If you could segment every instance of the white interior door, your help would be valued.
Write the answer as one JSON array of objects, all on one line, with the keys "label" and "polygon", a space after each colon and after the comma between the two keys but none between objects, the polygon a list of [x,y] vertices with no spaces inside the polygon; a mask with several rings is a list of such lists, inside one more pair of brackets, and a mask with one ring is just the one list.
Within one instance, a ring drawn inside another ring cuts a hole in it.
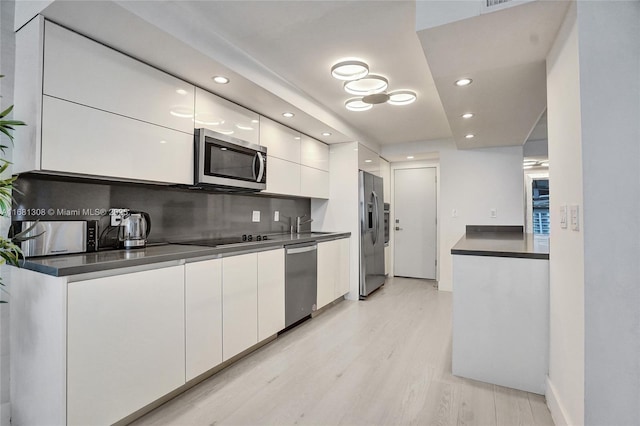
[{"label": "white interior door", "polygon": [[394,259],[394,275],[398,276],[429,279],[436,279],[436,213],[436,169],[432,167],[426,168],[398,169],[394,171]]}]

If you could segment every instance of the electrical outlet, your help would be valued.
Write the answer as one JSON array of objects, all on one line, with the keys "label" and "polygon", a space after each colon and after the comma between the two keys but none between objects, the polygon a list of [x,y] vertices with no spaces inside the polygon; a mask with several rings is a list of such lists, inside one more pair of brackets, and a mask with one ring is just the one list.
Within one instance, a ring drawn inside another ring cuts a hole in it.
[{"label": "electrical outlet", "polygon": [[110,210],[109,208],[110,221],[110,225],[113,226],[117,226],[121,225],[121,224],[123,217],[129,213],[129,209],[115,208],[111,208]]},{"label": "electrical outlet", "polygon": [[493,218],[497,218],[497,210],[496,208],[492,208],[491,210],[490,208],[490,217]]},{"label": "electrical outlet", "polygon": [[457,218],[458,217],[458,213],[457,209],[452,209],[452,214],[450,215],[454,218]]},{"label": "electrical outlet", "polygon": [[260,211],[253,211],[252,214],[252,222],[260,222]]},{"label": "electrical outlet", "polygon": [[574,232],[579,230],[579,206],[577,205],[571,205],[570,208],[570,212],[571,228]]},{"label": "electrical outlet", "polygon": [[275,211],[274,214],[274,221],[276,221],[276,222],[280,220],[279,218],[280,214],[279,216],[279,211]]},{"label": "electrical outlet", "polygon": [[560,227],[563,229],[567,229],[567,207],[566,205],[562,205],[560,208]]}]

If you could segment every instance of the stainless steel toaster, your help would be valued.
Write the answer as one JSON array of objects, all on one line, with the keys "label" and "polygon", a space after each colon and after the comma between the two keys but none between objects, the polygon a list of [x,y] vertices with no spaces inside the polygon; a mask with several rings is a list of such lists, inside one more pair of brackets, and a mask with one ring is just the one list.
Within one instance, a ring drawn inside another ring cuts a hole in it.
[{"label": "stainless steel toaster", "polygon": [[25,257],[43,256],[76,253],[90,252],[98,249],[98,221],[37,221],[24,221],[13,223],[17,233],[36,224],[35,227],[26,235],[37,237],[20,243]]}]

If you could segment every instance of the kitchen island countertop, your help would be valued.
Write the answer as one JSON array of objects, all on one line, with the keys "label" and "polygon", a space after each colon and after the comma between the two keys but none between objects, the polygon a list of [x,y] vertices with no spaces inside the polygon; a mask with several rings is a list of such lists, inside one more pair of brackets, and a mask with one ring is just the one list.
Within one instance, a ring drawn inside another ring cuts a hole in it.
[{"label": "kitchen island countertop", "polygon": [[137,267],[156,263],[186,261],[222,257],[242,253],[262,251],[299,243],[328,241],[343,238],[348,238],[351,233],[309,232],[297,234],[283,234],[269,235],[269,239],[261,241],[250,241],[231,244],[223,244],[213,247],[201,245],[181,243],[167,243],[150,245],[144,248],[124,250],[107,250],[95,252],[43,257],[28,258],[21,262],[22,268],[58,277],[106,271],[123,268]]},{"label": "kitchen island countertop", "polygon": [[511,232],[475,232],[471,233],[467,232],[451,249],[451,255],[461,255],[503,257],[539,259],[549,259],[549,237],[544,235],[536,235],[527,233]]}]

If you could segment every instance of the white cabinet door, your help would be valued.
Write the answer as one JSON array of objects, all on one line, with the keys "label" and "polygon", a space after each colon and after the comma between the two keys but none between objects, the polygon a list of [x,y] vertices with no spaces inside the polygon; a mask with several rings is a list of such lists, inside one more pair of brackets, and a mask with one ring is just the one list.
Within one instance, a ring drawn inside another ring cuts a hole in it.
[{"label": "white cabinet door", "polygon": [[193,184],[193,136],[185,133],[150,124],[47,96],[43,98],[42,170],[159,182]]},{"label": "white cabinet door", "polygon": [[322,170],[329,171],[329,146],[317,140],[311,138],[305,135],[301,135],[301,157],[300,164],[306,166]]},{"label": "white cabinet door", "polygon": [[335,294],[338,260],[337,240],[318,243],[317,256],[317,308],[320,309],[335,300]]},{"label": "white cabinet door", "polygon": [[285,328],[285,286],[284,282],[285,278],[285,266],[284,249],[277,249],[258,253],[258,340],[261,341],[275,334],[279,331]]},{"label": "white cabinet door", "polygon": [[222,362],[222,259],[214,259],[206,261],[190,263],[185,266],[185,309],[186,353],[186,381],[190,380],[209,370]]},{"label": "white cabinet door", "polygon": [[328,199],[330,190],[329,183],[329,172],[301,165],[300,168],[300,195],[313,198]]},{"label": "white cabinet door", "polygon": [[193,134],[194,86],[123,54],[50,22],[46,22],[45,31],[44,70],[44,93],[56,97],[158,125]]},{"label": "white cabinet door", "polygon": [[296,196],[300,195],[301,166],[299,164],[273,157],[270,157],[268,152],[267,167],[267,187],[266,192],[275,194],[290,195]]},{"label": "white cabinet door", "polygon": [[184,266],[172,267],[71,283],[68,286],[67,399],[67,425],[111,424],[152,402],[185,383],[184,286]]},{"label": "white cabinet door", "polygon": [[361,144],[358,144],[358,169],[366,171],[380,177],[380,168],[379,157],[377,153],[368,148]]},{"label": "white cabinet door", "polygon": [[300,133],[267,118],[261,116],[260,125],[260,144],[267,147],[267,157],[272,158],[274,157],[296,163],[300,164]]},{"label": "white cabinet door", "polygon": [[257,319],[257,253],[247,254],[223,258],[223,362],[250,347],[258,342]]},{"label": "white cabinet door", "polygon": [[337,298],[347,294],[350,290],[350,238],[345,238],[337,240],[339,251],[339,256],[338,254],[339,261],[337,269],[337,277],[335,298]]},{"label": "white cabinet door", "polygon": [[196,88],[195,107],[195,114],[194,123],[196,128],[205,128],[249,142],[259,145],[260,126],[258,114],[199,88]]},{"label": "white cabinet door", "polygon": [[380,175],[383,179],[383,201],[386,203],[390,203],[391,197],[391,174],[390,163],[381,157],[379,160],[380,168]]}]

